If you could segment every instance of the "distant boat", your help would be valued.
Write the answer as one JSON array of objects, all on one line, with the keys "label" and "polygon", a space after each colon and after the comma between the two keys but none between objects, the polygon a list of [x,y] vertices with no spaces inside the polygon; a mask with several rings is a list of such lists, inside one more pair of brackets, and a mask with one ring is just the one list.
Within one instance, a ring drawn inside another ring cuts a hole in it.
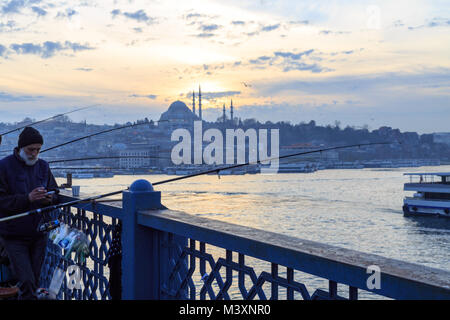
[{"label": "distant boat", "polygon": [[110,178],[114,177],[114,173],[110,172],[101,172],[97,173],[94,173],[94,177],[97,178]]},{"label": "distant boat", "polygon": [[80,179],[85,179],[94,178],[94,174],[92,173],[73,173],[72,176],[73,178]]},{"label": "distant boat", "polygon": [[309,173],[317,171],[316,167],[312,165],[302,164],[280,164],[277,171],[279,173]]},{"label": "distant boat", "polygon": [[404,200],[403,211],[405,216],[417,215],[430,216],[437,216],[450,218],[450,172],[438,172],[434,173],[407,173],[403,174],[410,177],[410,182],[404,184],[404,191],[416,191],[412,197],[405,197]]}]

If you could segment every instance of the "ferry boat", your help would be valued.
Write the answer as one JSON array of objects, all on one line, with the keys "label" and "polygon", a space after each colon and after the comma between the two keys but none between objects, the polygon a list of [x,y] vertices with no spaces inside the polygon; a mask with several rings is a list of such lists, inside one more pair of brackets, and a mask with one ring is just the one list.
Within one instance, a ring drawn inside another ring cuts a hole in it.
[{"label": "ferry boat", "polygon": [[412,197],[405,197],[404,200],[403,211],[405,216],[416,215],[445,217],[450,218],[450,172],[436,172],[432,173],[405,173],[404,176],[409,176],[410,180],[409,182],[404,184],[404,191],[415,191]]}]

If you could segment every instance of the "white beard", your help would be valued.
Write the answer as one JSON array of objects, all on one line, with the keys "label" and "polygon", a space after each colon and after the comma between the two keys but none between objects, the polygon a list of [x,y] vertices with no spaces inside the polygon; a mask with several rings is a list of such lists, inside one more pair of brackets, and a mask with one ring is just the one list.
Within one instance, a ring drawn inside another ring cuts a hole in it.
[{"label": "white beard", "polygon": [[32,166],[37,162],[39,157],[38,158],[38,154],[35,159],[30,159],[26,154],[23,148],[21,148],[19,152],[19,156],[25,161],[26,165],[31,166]]}]

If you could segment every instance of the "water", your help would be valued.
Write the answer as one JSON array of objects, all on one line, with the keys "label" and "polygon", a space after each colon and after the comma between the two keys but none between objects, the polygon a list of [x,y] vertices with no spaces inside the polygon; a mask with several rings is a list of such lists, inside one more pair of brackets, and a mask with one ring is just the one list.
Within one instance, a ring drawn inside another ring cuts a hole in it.
[{"label": "water", "polygon": [[[413,168],[324,170],[306,174],[245,175],[235,176],[203,176],[156,186],[156,190],[162,191],[162,203],[170,209],[185,211],[192,214],[320,242],[445,270],[450,270],[450,219],[403,217],[402,208],[404,195],[403,184],[409,179],[403,176],[403,172],[450,172],[450,166]],[[81,192],[100,194],[125,188],[138,179],[146,179],[152,182],[168,179],[168,176],[149,175],[145,176],[118,176],[102,179],[74,180],[74,185],[81,185]]]}]

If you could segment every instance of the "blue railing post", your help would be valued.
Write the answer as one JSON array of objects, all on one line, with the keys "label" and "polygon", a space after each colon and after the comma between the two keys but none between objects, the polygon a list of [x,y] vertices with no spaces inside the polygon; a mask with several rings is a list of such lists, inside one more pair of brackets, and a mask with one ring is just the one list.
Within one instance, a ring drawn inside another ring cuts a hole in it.
[{"label": "blue railing post", "polygon": [[145,180],[136,180],[130,187],[129,191],[123,191],[122,244],[122,299],[126,300],[145,299],[160,299],[160,290],[159,238],[158,231],[154,229],[142,226],[138,224],[138,210],[159,209],[165,208],[161,204],[161,193],[153,190],[151,183]]}]

